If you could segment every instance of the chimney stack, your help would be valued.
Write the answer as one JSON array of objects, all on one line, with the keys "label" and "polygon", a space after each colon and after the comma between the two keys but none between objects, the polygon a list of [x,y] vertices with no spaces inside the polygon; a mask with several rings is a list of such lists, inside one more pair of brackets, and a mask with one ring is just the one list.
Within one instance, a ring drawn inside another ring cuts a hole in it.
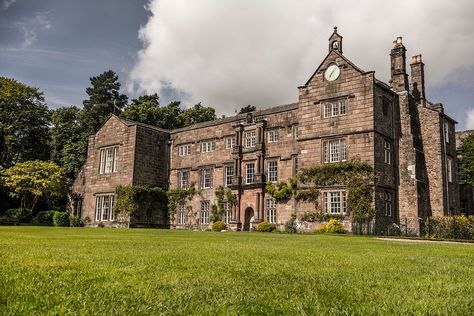
[{"label": "chimney stack", "polygon": [[415,99],[418,103],[422,102],[425,98],[425,91],[424,68],[424,64],[422,61],[422,56],[423,55],[419,54],[412,57],[412,61],[410,65],[411,67],[411,80],[413,88],[412,94]]},{"label": "chimney stack", "polygon": [[396,91],[396,92],[407,91],[409,90],[408,85],[408,76],[406,72],[406,50],[404,46],[402,41],[402,37],[397,37],[395,41],[393,41],[394,46],[391,51],[390,55],[391,59],[391,78],[390,82],[392,89]]}]

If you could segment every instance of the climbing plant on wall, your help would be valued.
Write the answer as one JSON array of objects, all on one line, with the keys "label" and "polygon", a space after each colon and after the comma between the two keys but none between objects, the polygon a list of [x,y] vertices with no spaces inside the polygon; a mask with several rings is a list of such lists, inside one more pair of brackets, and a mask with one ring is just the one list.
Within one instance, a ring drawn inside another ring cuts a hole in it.
[{"label": "climbing plant on wall", "polygon": [[166,193],[160,187],[138,186],[118,186],[115,191],[116,199],[114,210],[115,215],[126,215],[134,218],[142,222],[149,223],[153,223],[153,217],[166,214],[167,200]]},{"label": "climbing plant on wall", "polygon": [[224,214],[225,208],[223,203],[228,202],[231,206],[235,204],[236,200],[235,196],[234,196],[230,190],[226,189],[222,186],[220,186],[215,190],[215,194],[217,199],[217,204],[213,204],[211,210],[212,211],[210,219],[213,223],[214,222],[221,220]]},{"label": "climbing plant on wall", "polygon": [[180,204],[184,204],[186,200],[191,200],[196,194],[200,194],[200,191],[195,188],[195,183],[191,183],[188,189],[183,188],[171,189],[167,191],[168,205],[168,214],[170,222],[172,222],[175,220],[175,216],[177,209]]},{"label": "climbing plant on wall", "polygon": [[318,188],[339,185],[348,188],[348,212],[355,218],[371,219],[374,215],[374,210],[372,205],[374,188],[377,179],[372,168],[369,164],[355,160],[351,161],[343,162],[319,166],[302,170],[299,174],[297,179],[290,179],[289,184],[284,181],[280,181],[276,184],[267,181],[266,191],[275,199],[277,203],[284,203],[288,201],[293,197],[298,201],[310,202],[314,204],[318,214],[311,216],[317,219],[324,217],[318,203],[320,193]]}]

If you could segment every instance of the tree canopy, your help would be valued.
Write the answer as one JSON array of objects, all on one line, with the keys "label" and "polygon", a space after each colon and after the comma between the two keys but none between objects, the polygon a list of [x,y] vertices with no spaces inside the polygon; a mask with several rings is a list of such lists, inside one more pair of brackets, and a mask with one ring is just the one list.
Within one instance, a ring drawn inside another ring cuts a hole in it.
[{"label": "tree canopy", "polygon": [[0,77],[0,166],[6,168],[16,163],[33,159],[47,160],[50,154],[49,143],[49,134],[50,112],[44,101],[43,93],[38,90],[38,88],[28,86],[13,79]]},{"label": "tree canopy", "polygon": [[473,132],[462,139],[462,144],[460,149],[461,153],[460,166],[460,175],[462,180],[469,184],[474,185],[474,132]]},{"label": "tree canopy", "polygon": [[119,114],[126,105],[128,101],[128,97],[124,94],[120,94],[119,90],[121,85],[118,81],[118,75],[110,69],[97,76],[90,78],[91,86],[86,89],[86,93],[90,97],[82,102],[84,106],[82,113],[82,124],[88,134],[94,134],[110,116],[113,112]]},{"label": "tree canopy", "polygon": [[247,106],[242,107],[239,112],[239,114],[242,114],[251,112],[256,111],[256,106],[251,105],[247,105]]}]

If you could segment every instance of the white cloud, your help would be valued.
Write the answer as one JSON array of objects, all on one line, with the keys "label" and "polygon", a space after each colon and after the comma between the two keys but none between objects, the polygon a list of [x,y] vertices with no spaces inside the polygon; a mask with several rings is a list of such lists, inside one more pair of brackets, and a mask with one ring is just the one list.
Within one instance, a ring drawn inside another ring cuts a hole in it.
[{"label": "white cloud", "polygon": [[51,24],[48,18],[48,12],[36,12],[33,17],[26,18],[20,21],[16,22],[16,26],[20,29],[23,35],[23,40],[22,45],[21,43],[22,48],[28,48],[37,42],[39,33],[47,30],[51,28]]},{"label": "white cloud", "polygon": [[388,82],[389,74],[389,53],[394,38],[399,35],[403,36],[409,63],[411,55],[422,53],[426,65],[427,85],[439,85],[447,78],[452,79],[454,68],[473,67],[474,39],[474,21],[471,17],[474,7],[472,0],[460,0],[456,2],[425,0],[416,1],[404,0],[388,2],[365,0],[350,2],[341,0],[327,1],[301,0],[255,0],[251,1],[239,0],[151,0],[148,7],[151,14],[146,24],[140,29],[139,36],[145,47],[139,52],[136,63],[130,74],[129,89],[133,91],[162,93],[166,87],[172,87],[189,95],[188,105],[198,102],[216,107],[220,113],[232,113],[234,109],[250,103],[258,106],[277,105],[297,100],[297,86],[305,83],[328,52],[327,40],[336,24],[339,28],[339,32],[344,38],[343,46],[344,54],[363,70],[375,70],[378,78]]},{"label": "white cloud", "polygon": [[2,3],[2,7],[4,10],[8,10],[9,7],[14,4],[17,0],[4,0]]},{"label": "white cloud", "polygon": [[474,130],[474,109],[472,109],[467,112],[466,121],[466,128],[469,130]]}]

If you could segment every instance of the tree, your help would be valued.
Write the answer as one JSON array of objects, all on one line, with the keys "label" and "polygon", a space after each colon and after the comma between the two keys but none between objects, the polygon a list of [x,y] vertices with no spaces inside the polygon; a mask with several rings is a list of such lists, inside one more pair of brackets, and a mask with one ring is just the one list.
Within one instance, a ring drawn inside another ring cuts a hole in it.
[{"label": "tree", "polygon": [[10,78],[0,77],[0,166],[7,168],[19,162],[35,159],[46,160],[50,157],[49,138],[50,112],[44,102],[43,93],[38,90],[38,88],[28,86]]},{"label": "tree", "polygon": [[75,176],[87,157],[87,134],[80,122],[81,114],[81,110],[75,106],[69,106],[54,110],[52,116],[52,126],[50,130],[52,145],[51,160],[60,166],[68,179],[72,180]]},{"label": "tree", "polygon": [[119,114],[128,101],[128,97],[124,94],[120,94],[119,91],[121,85],[118,81],[118,76],[111,69],[97,76],[89,78],[92,86],[86,89],[89,99],[83,101],[84,108],[83,108],[81,120],[84,128],[87,134],[94,134],[110,116],[113,113]]},{"label": "tree", "polygon": [[217,117],[215,113],[215,109],[211,107],[204,107],[199,103],[184,111],[181,116],[183,120],[184,125],[187,126],[203,122],[215,120]]},{"label": "tree", "polygon": [[159,106],[158,95],[156,94],[140,96],[138,99],[133,99],[131,104],[124,109],[120,116],[127,119],[139,122],[146,124],[162,127],[163,126],[159,126],[162,115],[162,110]]},{"label": "tree", "polygon": [[462,139],[462,144],[460,149],[461,153],[460,166],[460,176],[462,180],[469,184],[474,185],[474,132],[468,135]]},{"label": "tree", "polygon": [[247,105],[247,106],[241,108],[239,112],[239,114],[249,113],[250,112],[256,111],[256,106],[251,105]]},{"label": "tree", "polygon": [[41,196],[45,196],[48,198],[62,196],[67,187],[67,182],[60,167],[51,162],[35,160],[36,161],[28,161],[16,164],[16,165],[5,170],[1,173],[4,186],[9,190],[9,195],[15,198],[20,198],[22,209],[28,209],[33,210],[36,203]]}]

